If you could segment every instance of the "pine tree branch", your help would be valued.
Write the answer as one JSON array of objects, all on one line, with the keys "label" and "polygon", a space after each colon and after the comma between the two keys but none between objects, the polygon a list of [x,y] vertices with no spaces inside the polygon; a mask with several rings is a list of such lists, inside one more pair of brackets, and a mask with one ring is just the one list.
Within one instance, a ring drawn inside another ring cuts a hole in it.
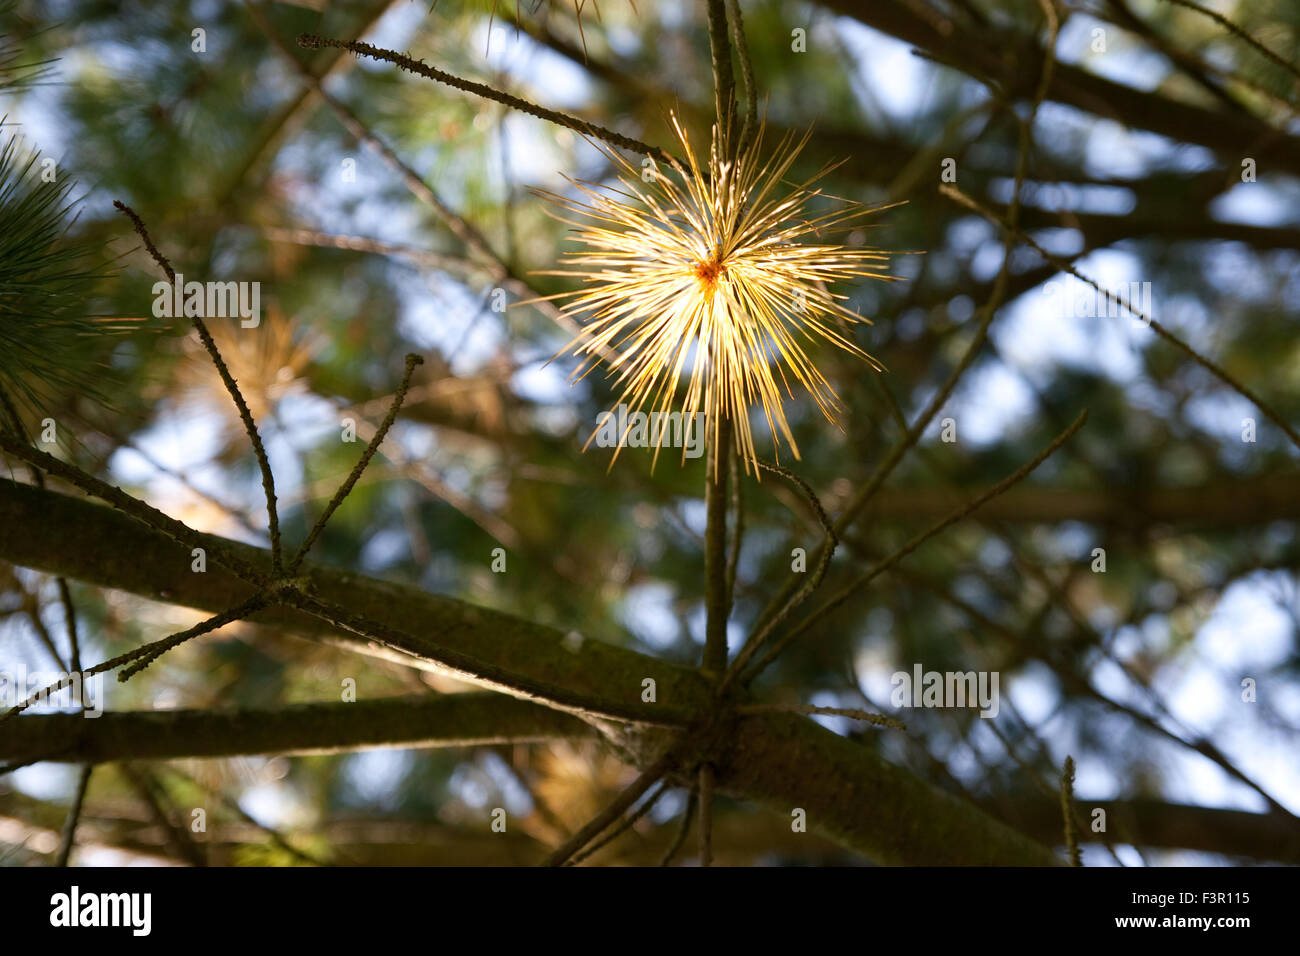
[{"label": "pine tree branch", "polygon": [[[1079,66],[1058,64],[1045,95],[1048,101],[1063,103],[1133,129],[1147,130],[1177,141],[1201,145],[1217,153],[1226,168],[1239,169],[1242,156],[1254,157],[1259,163],[1300,176],[1300,139],[1251,116],[1200,106],[1110,80]],[[908,43],[952,66],[974,76],[1006,80],[1010,92],[1028,99],[1045,60],[1045,51],[1035,39],[1006,30],[974,28],[948,17],[921,0],[819,0],[820,5]],[[938,27],[939,22],[951,26],[946,31]]]},{"label": "pine tree branch", "polygon": [[1256,39],[1240,26],[1218,12],[1206,8],[1190,0],[1165,0],[1165,1],[1185,8],[1211,19],[1229,32],[1241,39],[1272,62],[1300,80],[1300,68],[1290,62]]},{"label": "pine tree branch", "polygon": [[547,857],[543,864],[552,867],[562,866],[615,822],[672,768],[676,755],[670,750],[659,757],[594,818]]},{"label": "pine tree branch", "polygon": [[382,443],[393,423],[410,387],[411,378],[415,368],[423,362],[422,356],[413,353],[407,355],[404,375],[395,394],[389,410],[355,466],[336,492],[290,561],[287,570],[288,575],[295,574],[318,537],[334,513],[351,491]]},{"label": "pine tree branch", "polygon": [[237,549],[226,548],[217,537],[204,535],[130,495],[115,486],[96,478],[68,463],[30,447],[26,444],[0,432],[0,449],[103,500],[141,524],[187,549],[203,546],[214,562],[225,567],[246,582],[263,586],[271,581],[270,569],[263,571],[255,568],[235,553]]},{"label": "pine tree branch", "polygon": [[[642,719],[652,724],[683,724],[710,699],[706,683],[693,671],[591,640],[574,641],[562,631],[453,599],[307,562],[297,576],[318,603],[343,611],[340,620],[354,616],[358,631],[377,624],[383,632],[372,638],[324,620],[315,612],[304,613],[287,607],[270,608],[253,615],[249,620],[374,654],[376,644],[396,640],[402,648],[378,651],[378,655],[430,670],[480,667],[496,681],[516,678],[535,689],[550,688],[571,700],[605,701],[629,719]],[[118,512],[77,499],[0,479],[0,560],[39,569],[67,568],[68,577],[214,613],[239,604],[261,589],[269,576],[269,556],[264,549],[192,531],[183,544]],[[211,564],[205,574],[192,572],[189,550],[197,545],[250,573],[251,581]],[[644,679],[656,680],[657,703],[641,700]]]},{"label": "pine tree branch", "polygon": [[1073,423],[1035,457],[982,494],[974,498],[929,529],[917,535],[888,557],[858,576],[783,635],[743,678],[747,684],[771,664],[797,637],[834,610],[872,581],[943,530],[978,510],[982,505],[1026,477],[1074,435],[1084,424],[1087,414],[1085,409],[1076,418]]},{"label": "pine tree branch", "polygon": [[1066,756],[1060,782],[1060,797],[1066,855],[1071,865],[1077,867],[1082,866],[1082,860],[1078,844],[1078,829],[1075,818],[1074,799],[1074,791],[1075,767],[1072,757]]},{"label": "pine tree branch", "polygon": [[[801,715],[766,713],[740,716],[730,742],[711,756],[719,792],[763,803],[788,819],[791,807],[808,808],[810,825],[879,862],[1052,863],[1052,854],[1006,827]],[[699,673],[589,638],[576,644],[557,629],[415,589],[308,563],[301,570],[306,586],[335,603],[386,624],[400,633],[403,646],[391,656],[413,666],[436,666],[449,653],[485,662],[509,662],[510,670],[612,709],[659,721],[688,720],[713,708],[713,688]],[[0,559],[183,606],[221,610],[249,597],[257,589],[218,567],[200,575],[190,570],[188,549],[116,510],[0,479]],[[280,608],[261,611],[250,621],[360,650],[366,644],[316,618]],[[633,752],[665,743],[661,732],[626,734],[595,716],[587,721]],[[270,567],[266,550],[202,534],[197,540],[228,551],[256,570]],[[231,737],[207,730],[177,747],[193,753],[216,752],[236,745]],[[48,759],[86,761],[80,754],[50,754],[8,759],[8,766]],[[5,735],[48,718],[27,715],[0,725]],[[656,680],[658,703],[641,702],[644,678]],[[348,730],[346,723],[313,742],[322,747]],[[51,751],[78,739],[65,729],[59,739],[48,741]],[[86,727],[111,718],[55,717]],[[915,820],[927,821],[919,832]]]},{"label": "pine tree branch", "polygon": [[821,586],[839,542],[834,526],[813,489],[798,475],[778,465],[760,461],[759,467],[783,476],[803,493],[823,530],[824,538],[816,552],[817,560],[814,572],[805,585],[787,599],[746,642],[728,669],[720,690],[725,691],[743,671],[750,659],[778,627]]},{"label": "pine tree branch", "polygon": [[1144,313],[1124,297],[1107,291],[1094,280],[1078,271],[1074,266],[1048,251],[1034,239],[1019,229],[1013,221],[1004,223],[977,202],[953,186],[945,185],[939,187],[942,194],[983,217],[1003,230],[1006,235],[1024,243],[1059,270],[1066,272],[1116,303],[1185,355],[1256,406],[1267,417],[1300,449],[1300,432],[1251,389],[1225,369],[1193,348],[1156,319]]},{"label": "pine tree branch", "polygon": [[[1146,848],[1184,849],[1280,863],[1300,864],[1300,834],[1293,819],[1278,813],[1263,813],[1180,804],[1153,799],[1097,800],[1076,795],[1074,799],[1086,824],[1075,833],[1079,842],[1099,844],[1108,838]],[[987,810],[1049,846],[1062,843],[1062,814],[1060,802],[1043,797],[1013,797],[984,805]],[[1101,819],[1096,810],[1105,812],[1105,830],[1094,830],[1091,824]]]},{"label": "pine tree branch", "polygon": [[26,760],[48,754],[51,761],[94,764],[125,760],[157,760],[190,757],[208,758],[260,754],[334,753],[382,747],[445,748],[592,737],[592,727],[570,715],[500,694],[479,692],[447,695],[416,695],[350,702],[296,704],[273,708],[108,712],[92,719],[76,714],[25,715],[0,724],[0,760]]},{"label": "pine tree branch", "polygon": [[706,639],[701,667],[715,680],[719,679],[726,668],[727,650],[727,625],[730,614],[729,591],[727,581],[727,545],[726,518],[728,499],[729,461],[734,454],[731,442],[731,422],[722,421],[709,444],[705,480],[706,527],[705,538]]},{"label": "pine tree branch", "polygon": [[[272,565],[275,576],[279,576],[282,562],[281,543],[274,478],[263,442],[246,401],[243,396],[206,325],[200,316],[191,316],[192,323],[199,336],[236,408],[249,440],[260,470],[268,516],[268,531],[272,548]],[[170,263],[155,246],[143,222],[132,208],[119,201],[114,201],[114,206],[128,217],[152,257],[173,284],[176,280],[176,273]]]},{"label": "pine tree branch", "polygon": [[517,298],[528,301],[536,309],[572,335],[577,334],[581,328],[577,321],[537,293],[493,248],[484,235],[471,223],[449,206],[428,183],[406,163],[348,107],[324,89],[319,78],[310,73],[292,53],[255,3],[249,3],[247,8],[270,42],[286,61],[334,113],[342,125],[359,141],[370,147],[396,173],[413,196],[433,209],[448,230],[476,256],[493,281],[499,283]]},{"label": "pine tree branch", "polygon": [[68,813],[61,836],[60,845],[55,865],[61,867],[68,867],[74,845],[77,828],[82,814],[85,797],[93,768],[93,764],[87,764],[81,769],[72,805]]},{"label": "pine tree branch", "polygon": [[377,47],[361,41],[346,41],[303,32],[297,39],[298,45],[307,49],[339,48],[363,56],[395,65],[406,71],[502,104],[516,110],[574,131],[606,142],[619,148],[651,157],[658,162],[673,164],[677,162],[672,156],[661,149],[580,118],[547,108],[484,84],[458,77],[403,54]]},{"label": "pine tree branch", "polygon": [[736,110],[734,75],[725,0],[707,0],[708,33],[715,90],[715,113],[717,125],[717,139],[715,145],[728,162],[736,156],[735,124]]}]

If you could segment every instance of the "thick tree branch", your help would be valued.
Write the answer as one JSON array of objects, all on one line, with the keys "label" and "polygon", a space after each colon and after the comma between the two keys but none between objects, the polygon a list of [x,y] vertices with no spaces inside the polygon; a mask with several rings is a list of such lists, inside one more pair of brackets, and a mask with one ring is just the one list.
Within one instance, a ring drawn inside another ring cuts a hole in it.
[{"label": "thick tree branch", "polygon": [[[1083,68],[1058,63],[1045,97],[1134,128],[1148,130],[1178,141],[1200,144],[1215,152],[1228,169],[1239,169],[1243,157],[1254,157],[1260,164],[1300,176],[1300,139],[1273,128],[1255,117],[1196,105],[1108,80]],[[928,4],[899,0],[821,0],[822,5],[913,45],[940,60],[970,74],[1006,83],[1013,93],[1028,97],[1042,68],[1044,53],[1036,40],[1017,33],[969,27]]]},{"label": "thick tree branch", "polygon": [[[1022,523],[1080,521],[1110,527],[1130,528],[1159,524],[1240,529],[1244,526],[1300,518],[1300,475],[1275,474],[1237,479],[1232,482],[1181,487],[1117,488],[1021,486],[986,504],[981,512],[985,519]],[[903,487],[880,490],[863,513],[863,521],[930,519],[946,514],[973,494],[974,490],[934,487]]]},{"label": "thick tree branch", "polygon": [[984,814],[969,802],[945,792],[884,760],[861,744],[832,733],[808,733],[807,718],[789,714],[765,713],[742,718],[737,725],[734,749],[729,758],[715,763],[720,791],[757,801],[789,821],[795,808],[805,809],[808,822],[849,846],[871,845],[867,855],[880,864],[939,865],[965,864],[994,865],[1058,865],[1061,861],[1043,846],[1009,828],[993,830],[983,821]]},{"label": "thick tree branch", "polygon": [[[322,598],[389,629],[404,645],[378,654],[424,669],[444,671],[447,657],[480,661],[491,671],[510,671],[532,685],[551,685],[573,696],[610,702],[627,720],[684,724],[710,699],[707,683],[693,671],[594,641],[569,638],[559,630],[450,598],[306,562],[299,571],[311,590]],[[238,604],[253,594],[251,586],[211,564],[205,573],[193,573],[188,549],[121,513],[77,499],[0,479],[0,559],[31,568],[68,567],[71,578],[213,613]],[[248,620],[355,649],[373,649],[370,642],[302,612],[276,606],[253,615]],[[265,550],[211,535],[198,534],[195,543],[235,556],[242,564],[270,573],[270,558]],[[643,679],[655,679],[658,703],[642,703]]]},{"label": "thick tree branch", "polygon": [[23,716],[0,724],[0,761],[22,761],[40,757],[57,762],[105,763],[110,761],[268,754],[326,753],[383,747],[455,747],[574,738],[591,735],[591,726],[567,714],[499,694],[475,693],[447,695],[419,695],[346,703],[310,703],[270,709],[190,710],[106,712],[94,719],[71,713]]},{"label": "thick tree branch", "polygon": [[[1100,842],[1106,838],[1115,843],[1130,843],[1143,847],[1192,850],[1300,865],[1300,843],[1295,834],[1292,821],[1281,815],[1168,803],[1149,799],[1121,801],[1097,800],[1076,797],[1076,802],[1086,824],[1077,834],[1081,842]],[[1061,814],[1059,806],[1046,798],[989,803],[986,809],[1048,844],[1059,843],[1061,838]],[[1098,833],[1091,830],[1092,812],[1098,808],[1106,810],[1106,832]]]},{"label": "thick tree branch", "polygon": [[[309,838],[323,840],[335,851],[337,862],[355,866],[526,866],[534,863],[547,846],[528,834],[526,824],[495,834],[482,825],[360,818],[352,814],[311,824],[310,829],[288,829],[281,834],[302,844]],[[776,857],[808,863],[844,864],[852,859],[845,849],[813,832],[793,832],[788,822],[762,810],[740,810],[731,805],[715,821],[714,847],[718,863],[726,865],[751,865]],[[88,807],[81,827],[79,845],[139,854],[146,863],[166,862],[167,849],[159,831],[151,826],[137,803],[103,799]],[[18,791],[6,791],[0,783],[0,825],[16,824],[31,844],[36,833],[52,842],[67,813],[66,806],[33,798]],[[227,866],[247,862],[247,846],[266,843],[265,829],[244,820],[225,819],[210,813],[203,846],[212,865]],[[674,838],[675,823],[643,829],[598,852],[595,862],[648,866],[658,864]]]},{"label": "thick tree branch", "polygon": [[[794,807],[807,808],[811,824],[875,861],[919,864],[952,862],[1036,865],[1057,862],[1049,851],[992,818],[802,716],[763,713],[738,719],[735,734],[711,753],[719,791],[765,803],[787,816]],[[700,673],[591,639],[576,640],[546,626],[448,598],[338,570],[305,564],[302,570],[307,586],[336,604],[390,626],[405,642],[395,654],[415,666],[431,666],[450,651],[602,703],[602,709],[644,715],[648,723],[695,720],[713,705],[712,687]],[[248,596],[251,586],[222,571],[191,572],[189,552],[168,537],[116,511],[56,493],[0,479],[0,559],[175,604],[207,609],[225,608]],[[322,620],[281,608],[263,611],[251,619],[310,637],[364,647],[355,637],[332,632]],[[614,733],[608,721],[594,716],[591,721],[608,730],[626,759],[647,764],[661,754],[665,736],[649,727]],[[205,534],[203,539],[236,553],[255,567],[270,567],[267,551]],[[641,702],[643,678],[656,680],[658,704]],[[207,734],[190,753],[220,745]],[[22,727],[30,717],[7,722]]]}]

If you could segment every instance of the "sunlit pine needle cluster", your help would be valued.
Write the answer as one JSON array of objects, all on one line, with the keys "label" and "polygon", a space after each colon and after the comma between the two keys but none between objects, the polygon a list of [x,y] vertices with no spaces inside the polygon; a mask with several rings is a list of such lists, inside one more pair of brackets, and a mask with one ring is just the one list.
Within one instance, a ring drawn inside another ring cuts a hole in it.
[{"label": "sunlit pine needle cluster", "polygon": [[[778,457],[782,436],[797,459],[800,453],[783,409],[783,393],[793,399],[792,379],[810,393],[827,419],[838,426],[839,398],[804,347],[821,339],[852,353],[880,371],[881,366],[847,337],[851,324],[867,321],[846,306],[847,296],[830,291],[830,285],[860,278],[891,279],[882,269],[889,257],[876,250],[831,244],[824,240],[880,208],[825,196],[815,185],[829,169],[800,184],[787,183],[785,177],[809,138],[786,136],[769,158],[762,157],[762,129],[733,162],[724,161],[715,138],[706,170],[699,163],[680,124],[672,118],[688,165],[669,171],[636,167],[613,151],[605,150],[619,170],[619,188],[571,180],[583,199],[545,192],[584,249],[565,256],[568,267],[547,273],[580,279],[581,288],[552,297],[565,302],[565,312],[584,324],[582,333],[563,349],[585,357],[573,377],[580,380],[604,358],[623,391],[617,403],[647,413],[681,411],[684,422],[703,411],[710,441],[718,440],[720,421],[731,421],[737,452],[748,470],[758,461],[748,411],[761,405]],[[669,433],[665,428],[656,436],[654,461]],[[679,379],[688,371],[689,381],[677,408]],[[825,212],[812,211],[813,202],[834,208]]]}]

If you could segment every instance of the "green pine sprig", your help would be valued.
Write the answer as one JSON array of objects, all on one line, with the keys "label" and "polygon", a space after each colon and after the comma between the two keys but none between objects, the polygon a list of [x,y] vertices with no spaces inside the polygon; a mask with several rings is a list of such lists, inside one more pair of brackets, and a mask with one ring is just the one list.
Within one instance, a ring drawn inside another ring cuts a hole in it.
[{"label": "green pine sprig", "polygon": [[[48,79],[54,59],[34,62],[23,62],[24,54],[20,46],[6,33],[0,31],[0,93],[15,93],[45,83]],[[16,4],[13,0],[4,0],[0,5],[0,21],[7,29],[11,20],[15,16]]]},{"label": "green pine sprig", "polygon": [[111,274],[103,266],[103,253],[95,244],[70,238],[74,181],[48,182],[41,179],[38,152],[24,153],[19,137],[10,136],[0,149],[0,387],[22,403],[36,407],[53,390],[74,391],[104,401],[105,336],[118,335],[139,327],[139,320],[111,318],[97,313],[96,287]]}]

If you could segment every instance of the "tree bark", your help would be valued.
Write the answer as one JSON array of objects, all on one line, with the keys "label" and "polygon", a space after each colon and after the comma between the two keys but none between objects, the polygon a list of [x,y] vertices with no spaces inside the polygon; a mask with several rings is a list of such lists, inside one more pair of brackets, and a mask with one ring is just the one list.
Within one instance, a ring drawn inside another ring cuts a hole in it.
[{"label": "tree bark", "polygon": [[[1064,488],[1021,485],[984,504],[980,512],[983,519],[1032,524],[1063,521],[1080,521],[1108,527],[1131,528],[1159,524],[1238,529],[1246,525],[1267,524],[1274,521],[1300,519],[1300,475],[1286,474],[1247,478],[1227,483],[1170,488]],[[975,489],[932,487],[901,487],[880,490],[864,514],[877,521],[903,519],[933,520],[947,514],[974,495]]]},{"label": "tree bark", "polygon": [[99,763],[131,759],[167,759],[187,757],[224,757],[237,755],[326,753],[384,747],[440,748],[544,741],[592,736],[593,728],[571,715],[500,694],[474,693],[446,695],[421,695],[352,702],[299,704],[270,709],[228,709],[107,712],[93,719],[75,713],[20,716],[0,723],[0,762],[47,760],[59,762]]},{"label": "tree bark", "polygon": [[[807,810],[808,823],[879,863],[1048,865],[1059,862],[1050,851],[972,805],[943,792],[807,718],[781,714],[762,714],[737,720],[734,736],[716,754],[719,789],[770,806],[787,817],[796,806]],[[658,757],[667,739],[657,723],[691,724],[712,706],[712,687],[700,673],[588,638],[568,639],[556,629],[449,598],[317,565],[304,564],[302,573],[317,592],[396,631],[409,664],[434,667],[445,650],[644,716],[648,726],[627,730],[599,717],[588,719],[611,738],[625,758],[639,766]],[[163,601],[215,612],[249,597],[249,586],[216,568],[194,574],[189,551],[165,536],[120,512],[57,493],[0,479],[0,560]],[[301,613],[273,608],[254,617],[260,623],[362,650],[367,644],[353,635],[333,633],[323,621]],[[270,569],[270,556],[265,550],[207,535],[218,551],[225,546],[259,569]],[[641,702],[644,678],[655,678],[658,703]],[[28,717],[11,721],[25,727]]]},{"label": "tree bark", "polygon": [[[1123,801],[1093,800],[1077,797],[1075,801],[1086,825],[1077,833],[1081,842],[1132,844],[1143,847],[1193,850],[1281,863],[1300,864],[1300,839],[1294,827],[1294,821],[1280,814],[1262,813],[1171,803],[1148,798]],[[1062,839],[1061,809],[1057,801],[1030,799],[1001,804],[988,803],[986,810],[1014,823],[1026,832],[1053,846]],[[1092,811],[1099,808],[1106,810],[1106,833],[1091,830]]]}]

